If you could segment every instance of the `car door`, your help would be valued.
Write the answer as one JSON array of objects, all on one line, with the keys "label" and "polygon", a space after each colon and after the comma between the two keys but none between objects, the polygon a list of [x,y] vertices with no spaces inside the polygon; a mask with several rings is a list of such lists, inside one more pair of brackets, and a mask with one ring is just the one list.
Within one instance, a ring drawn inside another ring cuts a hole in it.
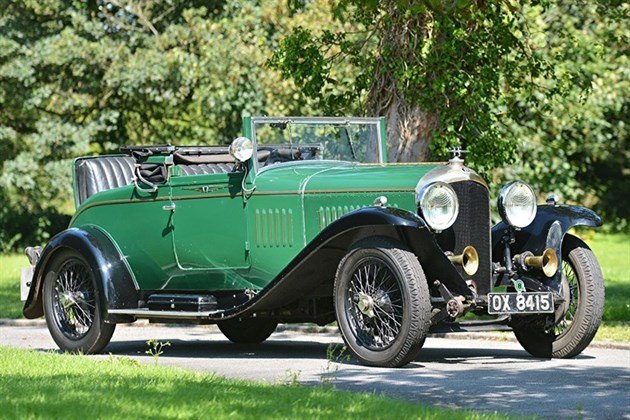
[{"label": "car door", "polygon": [[145,175],[157,166],[164,166],[164,156],[157,155],[155,159],[162,158],[161,162],[144,164],[139,168],[135,167],[136,162],[133,158],[125,156],[104,156],[75,159],[74,176],[77,210],[70,227],[96,226],[107,234],[120,250],[131,270],[139,288],[143,290],[152,290],[161,288],[173,276],[177,274],[173,252],[172,221],[172,214],[164,209],[170,202],[171,190],[166,178],[155,175],[151,179],[151,185],[133,181],[138,169],[146,170]]},{"label": "car door", "polygon": [[246,288],[248,285],[243,276],[249,267],[249,252],[247,242],[247,224],[241,187],[244,173],[240,172],[227,172],[179,176],[172,176],[170,182],[172,190],[172,200],[174,251],[177,264],[182,273],[181,277],[172,279],[167,288],[176,289],[217,290],[221,289],[230,290]]}]

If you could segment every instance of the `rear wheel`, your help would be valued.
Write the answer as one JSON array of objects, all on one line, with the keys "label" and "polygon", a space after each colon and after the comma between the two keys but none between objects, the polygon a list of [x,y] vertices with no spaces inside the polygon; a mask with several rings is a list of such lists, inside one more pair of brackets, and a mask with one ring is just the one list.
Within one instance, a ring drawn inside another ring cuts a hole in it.
[{"label": "rear wheel", "polygon": [[348,349],[355,358],[365,365],[384,367],[400,367],[413,360],[422,346],[429,329],[431,307],[427,283],[422,269],[415,255],[402,244],[387,238],[369,238],[356,244],[341,261],[336,275],[334,291],[335,309],[339,327]]},{"label": "rear wheel", "polygon": [[114,324],[105,323],[101,315],[102,300],[96,287],[96,280],[93,270],[81,254],[73,250],[65,250],[56,256],[49,266],[45,274],[43,288],[43,307],[47,325],[53,339],[62,350],[71,352],[96,353],[100,351],[109,343],[115,328]]},{"label": "rear wheel", "polygon": [[526,351],[536,357],[547,358],[569,358],[580,354],[590,343],[594,337],[601,322],[604,304],[604,284],[601,269],[594,254],[583,241],[573,235],[566,235],[563,244],[563,258],[562,291],[566,302],[557,309],[555,314],[550,316],[528,317],[515,318],[513,326],[516,338]]},{"label": "rear wheel", "polygon": [[276,321],[263,318],[251,318],[233,319],[235,318],[218,323],[218,326],[221,332],[231,341],[238,344],[258,344],[264,342],[275,330],[278,324]]}]

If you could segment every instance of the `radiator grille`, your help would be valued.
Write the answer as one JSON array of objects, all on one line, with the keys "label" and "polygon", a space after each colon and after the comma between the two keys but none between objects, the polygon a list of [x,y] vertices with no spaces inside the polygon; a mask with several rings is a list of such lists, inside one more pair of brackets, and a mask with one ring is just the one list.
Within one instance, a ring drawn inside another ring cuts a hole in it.
[{"label": "radiator grille", "polygon": [[[452,227],[437,235],[438,242],[445,251],[451,251],[455,254],[460,254],[466,246],[471,245],[475,247],[479,255],[480,263],[478,271],[472,278],[476,285],[479,294],[485,294],[490,291],[491,281],[490,218],[490,210],[489,193],[486,187],[476,182],[468,181],[463,181],[451,184],[458,197],[460,207],[458,218]],[[466,279],[471,278],[459,267],[460,274]]]}]

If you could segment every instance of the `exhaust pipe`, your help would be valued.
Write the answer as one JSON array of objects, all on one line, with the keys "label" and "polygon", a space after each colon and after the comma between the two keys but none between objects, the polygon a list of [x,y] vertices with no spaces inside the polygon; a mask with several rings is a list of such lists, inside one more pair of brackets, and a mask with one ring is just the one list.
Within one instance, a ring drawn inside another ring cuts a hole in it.
[{"label": "exhaust pipe", "polygon": [[556,273],[558,269],[558,258],[556,252],[550,248],[546,248],[541,256],[534,256],[532,252],[527,251],[521,254],[514,255],[514,260],[525,269],[533,268],[541,270],[548,277],[553,277]]},{"label": "exhaust pipe", "polygon": [[462,267],[466,273],[471,276],[475,274],[479,267],[479,259],[478,254],[476,250],[473,246],[467,246],[460,255],[449,255],[448,257],[452,264]]}]

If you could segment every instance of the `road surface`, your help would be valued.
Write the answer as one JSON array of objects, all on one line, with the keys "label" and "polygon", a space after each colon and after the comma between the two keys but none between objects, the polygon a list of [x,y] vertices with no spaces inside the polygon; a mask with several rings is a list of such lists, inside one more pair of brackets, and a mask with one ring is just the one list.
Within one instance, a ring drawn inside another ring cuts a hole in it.
[{"label": "road surface", "polygon": [[[334,334],[309,334],[290,331],[278,332],[260,346],[236,345],[226,340],[216,327],[170,327],[144,324],[140,326],[118,326],[111,343],[105,350],[116,355],[132,357],[147,363],[153,362],[145,353],[147,340],[153,338],[171,343],[159,360],[158,364],[217,374],[227,377],[280,383],[296,379],[309,386],[332,381],[338,389],[380,393],[407,400],[445,407],[493,411],[521,415],[536,415],[542,417],[630,418],[630,350],[589,348],[577,358],[565,360],[544,360],[532,358],[515,342],[429,338],[417,359],[406,367],[398,369],[368,368],[342,357],[341,363],[331,363],[327,357],[327,350],[342,341]],[[0,326],[0,346],[45,350],[57,348],[43,325],[35,326]]]}]

